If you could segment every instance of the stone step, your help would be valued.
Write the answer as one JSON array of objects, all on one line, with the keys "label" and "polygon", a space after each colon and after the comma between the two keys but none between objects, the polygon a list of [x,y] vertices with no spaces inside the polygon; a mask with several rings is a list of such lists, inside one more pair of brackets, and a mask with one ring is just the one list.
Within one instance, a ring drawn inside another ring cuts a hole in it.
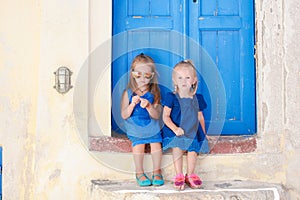
[{"label": "stone step", "polygon": [[[209,140],[209,145],[211,148],[210,154],[216,154],[237,153],[249,153],[255,151],[257,145],[256,142],[256,137],[244,136],[211,136]],[[120,134],[116,137],[103,136],[99,137],[89,137],[89,151],[108,152],[119,152],[126,153],[132,152],[132,147],[131,143],[127,137],[123,135],[122,137]],[[149,153],[151,148],[147,144],[146,147],[145,152]]]},{"label": "stone step", "polygon": [[240,181],[238,180],[234,181],[212,182],[203,182],[201,189],[190,189],[187,185],[183,191],[175,191],[170,181],[166,181],[165,185],[158,187],[151,186],[147,187],[139,187],[135,181],[129,180],[118,181],[114,180],[92,180],[92,184],[90,192],[90,199],[93,200],[155,200],[186,200],[190,199],[197,200],[265,200],[287,200],[284,189],[281,185],[275,184],[247,181]]}]

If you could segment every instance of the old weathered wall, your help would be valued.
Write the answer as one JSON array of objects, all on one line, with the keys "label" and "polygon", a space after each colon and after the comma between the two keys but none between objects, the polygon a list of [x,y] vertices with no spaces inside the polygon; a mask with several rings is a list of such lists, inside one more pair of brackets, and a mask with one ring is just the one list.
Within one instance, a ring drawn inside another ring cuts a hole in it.
[{"label": "old weathered wall", "polygon": [[40,25],[39,21],[40,17],[39,7],[38,3],[33,2],[29,5],[23,1],[22,2],[16,1],[1,1],[0,14],[0,81],[1,85],[0,90],[0,143],[3,148],[3,199],[19,199],[25,196],[31,198],[35,189],[33,180],[34,180],[35,149],[36,145],[36,118],[38,87],[38,77],[40,58]]},{"label": "old weathered wall", "polygon": [[[0,143],[3,147],[3,199],[87,199],[90,191],[90,179],[125,179],[132,178],[133,165],[130,154],[110,153],[99,153],[97,158],[87,150],[87,145],[82,134],[87,133],[88,117],[87,95],[88,79],[85,85],[75,85],[76,81],[81,73],[82,66],[92,51],[109,39],[111,32],[111,2],[93,0],[89,1],[66,1],[50,0],[21,2],[14,0],[2,0],[0,10],[0,95]],[[300,197],[298,167],[300,163],[300,122],[299,118],[300,106],[298,102],[300,95],[300,87],[299,50],[297,42],[299,41],[299,4],[296,0],[286,1],[256,1],[257,101],[257,119],[258,123],[257,148],[255,152],[243,154],[218,154],[200,158],[197,170],[205,180],[232,180],[236,179],[280,183],[286,187],[292,200]],[[109,70],[102,74],[103,79],[100,87],[93,98],[104,98],[95,105],[97,110],[102,109],[104,117],[98,115],[97,120],[102,123],[105,131],[109,130],[110,125],[109,114],[109,92],[105,92],[110,84],[102,84],[110,80]],[[54,71],[63,64],[73,71],[72,80],[74,87],[69,93],[62,95],[54,91]],[[73,112],[74,94],[75,87],[82,89],[81,119],[82,123],[77,122]],[[164,156],[164,170],[166,178],[171,178],[174,174],[170,156]],[[87,70],[84,75],[88,78]]]},{"label": "old weathered wall", "polygon": [[[53,90],[54,80],[54,72],[59,67],[64,65],[70,68],[73,73],[72,78],[72,84],[74,85],[78,73],[93,47],[90,43],[90,24],[89,20],[90,4],[97,6],[99,19],[105,19],[102,23],[97,21],[101,27],[111,31],[110,17],[111,13],[111,2],[103,3],[99,6],[100,1],[26,1],[22,2],[14,0],[10,1],[1,1],[0,14],[0,77],[1,84],[0,91],[0,143],[3,147],[3,199],[87,199],[92,179],[111,176],[111,170],[95,160],[88,152],[79,136],[77,124],[75,123],[73,111],[73,88],[69,93],[62,95]],[[107,32],[96,29],[102,39],[107,37]]]},{"label": "old weathered wall", "polygon": [[286,172],[286,186],[289,192],[289,199],[300,199],[300,190],[299,173],[296,172],[299,171],[300,161],[300,116],[299,118],[300,110],[300,57],[299,59],[300,51],[298,42],[300,39],[300,29],[299,25],[300,19],[300,6],[298,1],[291,1],[287,2],[285,1],[283,5],[283,23],[284,35],[283,39],[284,43],[283,71],[284,79],[283,81],[284,89],[283,95],[284,101],[281,108],[285,111],[284,117],[283,115],[284,130],[283,134],[285,139],[284,152],[285,157],[284,168]]}]

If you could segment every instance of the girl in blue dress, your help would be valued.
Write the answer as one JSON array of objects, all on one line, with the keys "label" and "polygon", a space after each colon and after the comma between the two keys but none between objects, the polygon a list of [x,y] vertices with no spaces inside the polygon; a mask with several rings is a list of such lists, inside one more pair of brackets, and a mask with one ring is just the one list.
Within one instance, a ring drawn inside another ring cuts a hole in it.
[{"label": "girl in blue dress", "polygon": [[[191,60],[184,60],[175,65],[172,76],[173,83],[175,87],[175,91],[166,95],[163,113],[163,120],[165,124],[163,131],[163,150],[172,149],[173,161],[176,174],[174,183],[174,187],[179,190],[183,190],[186,182],[191,188],[199,188],[202,183],[198,175],[195,174],[195,169],[198,153],[208,153],[209,149],[206,137],[205,123],[202,111],[207,106],[202,95],[200,94],[196,94],[198,82],[198,80],[195,67]],[[183,175],[183,156],[184,152],[187,152],[187,171],[186,175]],[[202,129],[198,129],[200,123]]]},{"label": "girl in blue dress", "polygon": [[[125,118],[125,126],[128,138],[132,141],[132,148],[136,174],[136,181],[141,186],[145,186],[154,185],[159,186],[165,184],[161,172],[161,166],[162,152],[161,141],[162,143],[161,127],[159,121],[161,114],[162,108],[160,104],[160,92],[157,81],[155,65],[152,58],[144,54],[140,54],[135,57],[131,65],[131,69],[129,81],[127,88],[123,93],[121,103],[121,115],[124,120]],[[152,180],[150,180],[144,171],[143,165],[145,146],[145,144],[150,144],[152,160],[153,162],[153,171]]]}]

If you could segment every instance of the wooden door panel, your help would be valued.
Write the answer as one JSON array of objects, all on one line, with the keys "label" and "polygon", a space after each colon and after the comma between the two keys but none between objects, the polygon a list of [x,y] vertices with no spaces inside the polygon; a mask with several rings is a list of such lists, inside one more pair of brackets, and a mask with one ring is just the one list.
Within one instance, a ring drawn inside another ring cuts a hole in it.
[{"label": "wooden door panel", "polygon": [[[254,2],[250,0],[199,0],[195,1],[179,0],[114,0],[113,34],[122,36],[113,39],[113,53],[114,57],[112,71],[113,90],[119,79],[128,72],[132,59],[138,54],[142,52],[152,56],[157,63],[163,98],[167,90],[172,90],[171,69],[178,61],[188,58],[192,58],[196,64],[199,71],[200,83],[199,92],[203,93],[209,107],[204,111],[208,126],[218,126],[224,117],[224,126],[222,130],[222,135],[243,134],[252,134],[256,132],[255,82],[254,45]],[[222,84],[211,85],[218,76],[211,73],[212,68],[211,62],[207,62],[208,58],[204,58],[205,54],[209,55],[215,66],[222,80]],[[225,97],[217,93],[223,88],[225,89]],[[195,41],[199,45],[189,45],[190,40]],[[225,100],[219,98],[225,98],[226,106],[219,103]],[[224,116],[222,114],[223,110],[227,110]],[[200,77],[203,75],[210,75],[207,77]],[[211,134],[219,134],[212,131]]]},{"label": "wooden door panel", "polygon": [[[226,110],[225,121],[222,133],[223,135],[230,134],[252,134],[256,132],[255,83],[254,46],[253,1],[235,0],[201,0],[196,4],[190,5],[190,26],[197,23],[197,28],[190,28],[190,36],[196,40],[209,55],[216,65],[222,79],[226,95]],[[209,101],[209,109],[205,110],[205,115],[209,117],[208,125],[218,124],[220,120],[216,114],[214,119],[211,113],[213,106],[216,106],[215,110],[218,112],[221,100],[216,98]],[[204,95],[209,97],[210,95],[208,90],[204,90]],[[209,66],[200,66],[205,70],[210,70]],[[202,88],[206,89],[205,83],[202,82]],[[198,64],[202,61],[196,61]]]}]

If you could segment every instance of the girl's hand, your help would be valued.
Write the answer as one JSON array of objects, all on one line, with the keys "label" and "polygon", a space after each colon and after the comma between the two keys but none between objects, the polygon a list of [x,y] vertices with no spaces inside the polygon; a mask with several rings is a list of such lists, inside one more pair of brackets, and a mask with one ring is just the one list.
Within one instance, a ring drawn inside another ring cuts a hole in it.
[{"label": "girl's hand", "polygon": [[205,136],[207,140],[211,140],[212,138],[206,134],[205,135]]},{"label": "girl's hand", "polygon": [[140,101],[140,97],[137,95],[136,95],[132,97],[132,102],[130,102],[135,104],[135,105],[139,103]]},{"label": "girl's hand", "polygon": [[175,136],[180,136],[184,135],[184,131],[181,127],[177,127],[175,131],[173,132],[177,135]]},{"label": "girl's hand", "polygon": [[142,108],[146,108],[150,103],[147,99],[141,98],[140,99],[141,102],[140,105]]}]

